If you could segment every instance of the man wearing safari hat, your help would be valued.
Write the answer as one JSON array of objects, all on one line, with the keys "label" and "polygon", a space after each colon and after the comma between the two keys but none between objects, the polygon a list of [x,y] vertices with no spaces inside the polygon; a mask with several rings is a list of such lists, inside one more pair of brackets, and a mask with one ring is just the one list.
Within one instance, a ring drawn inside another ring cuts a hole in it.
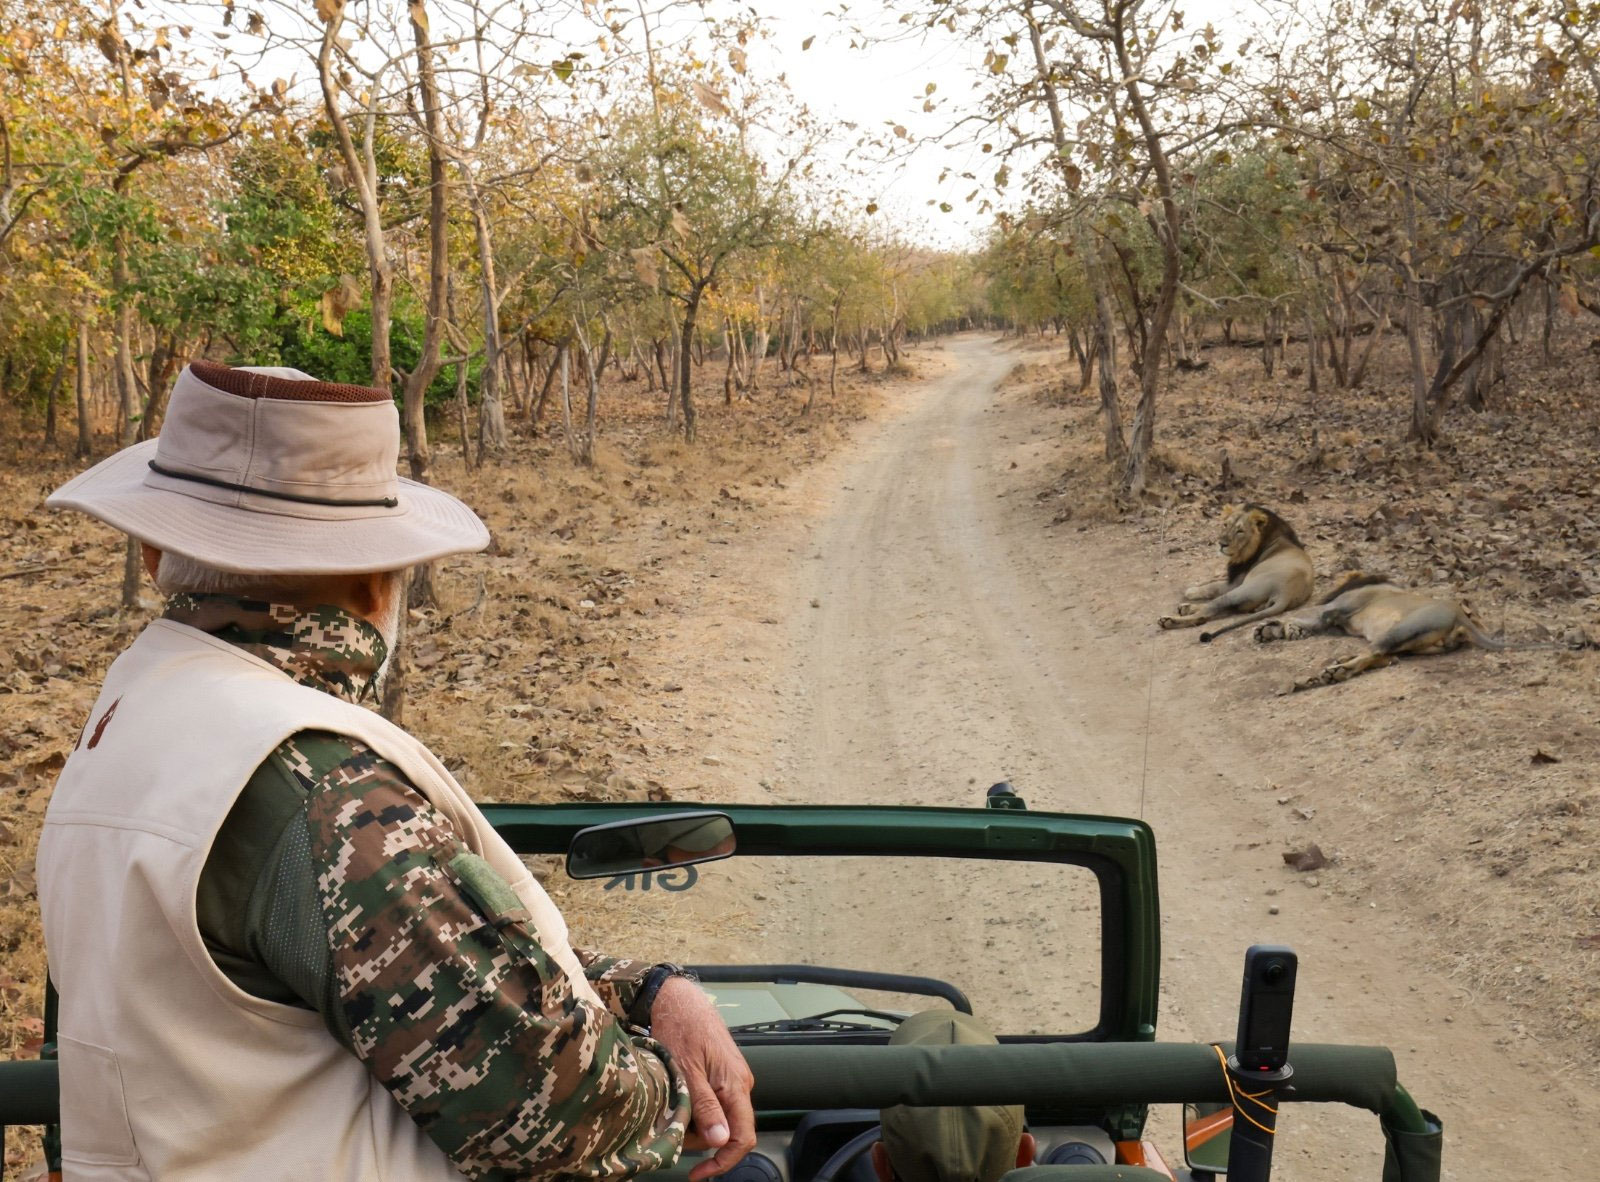
[{"label": "man wearing safari hat", "polygon": [[[996,1182],[1009,1170],[1032,1165],[1036,1147],[1035,1137],[1024,1131],[1024,1112],[1021,1106],[928,1107],[896,1106],[880,1112],[881,1139],[872,1146],[871,1157],[879,1182]],[[928,1010],[913,1015],[899,1025],[889,1039],[891,1045],[941,1045],[996,1044],[996,1037],[972,1015],[950,1010]]]},{"label": "man wearing safari hat", "polygon": [[135,537],[168,607],[115,662],[52,797],[38,854],[39,891],[52,976],[58,988],[63,1160],[68,1179],[210,1180],[619,1178],[675,1161],[684,1140],[718,1149],[692,1176],[724,1172],[754,1143],[749,1071],[708,998],[679,970],[574,951],[559,911],[436,758],[422,744],[370,711],[395,634],[408,566],[485,547],[489,534],[469,508],[441,491],[396,478],[399,426],[390,394],[281,369],[239,369],[196,361],[178,377],[160,438],[126,449],[67,483],[47,504],[81,510]]}]

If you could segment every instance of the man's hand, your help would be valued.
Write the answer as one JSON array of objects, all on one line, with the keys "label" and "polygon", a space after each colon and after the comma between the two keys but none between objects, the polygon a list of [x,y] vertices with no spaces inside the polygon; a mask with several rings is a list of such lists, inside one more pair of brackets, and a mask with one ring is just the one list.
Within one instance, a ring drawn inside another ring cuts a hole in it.
[{"label": "man's hand", "polygon": [[651,1007],[651,1035],[666,1047],[687,1085],[692,1103],[692,1120],[685,1143],[685,1149],[717,1149],[714,1157],[698,1164],[690,1174],[691,1182],[698,1182],[727,1172],[755,1146],[755,1122],[750,1097],[754,1077],[714,1005],[696,983],[684,978],[672,978],[663,983]]}]

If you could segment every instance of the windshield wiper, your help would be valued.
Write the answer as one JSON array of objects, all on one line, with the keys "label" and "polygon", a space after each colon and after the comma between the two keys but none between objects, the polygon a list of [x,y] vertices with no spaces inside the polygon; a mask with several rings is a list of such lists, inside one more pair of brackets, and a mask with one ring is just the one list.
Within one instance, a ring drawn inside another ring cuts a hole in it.
[{"label": "windshield wiper", "polygon": [[730,1027],[730,1033],[802,1032],[811,1031],[881,1031],[883,1027],[869,1023],[833,1020],[842,1015],[854,1015],[891,1023],[897,1027],[904,1019],[905,1015],[868,1009],[840,1008],[809,1016],[743,1024]]}]

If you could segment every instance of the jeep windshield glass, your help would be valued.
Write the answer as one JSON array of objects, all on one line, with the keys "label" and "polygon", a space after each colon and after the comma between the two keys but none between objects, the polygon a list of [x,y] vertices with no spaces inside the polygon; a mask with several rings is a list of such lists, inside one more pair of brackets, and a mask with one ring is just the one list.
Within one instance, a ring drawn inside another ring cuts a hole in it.
[{"label": "jeep windshield glass", "polygon": [[[982,858],[829,855],[736,857],[724,861],[582,882],[535,865],[566,917],[576,946],[654,961],[740,967],[705,982],[730,1025],[765,1034],[888,1032],[903,1014],[952,1004],[951,1000],[875,978],[871,974],[928,978],[954,988],[997,1034],[1064,1035],[1090,1031],[1101,1017],[1101,904],[1095,875],[1081,867],[1048,862]],[[747,971],[763,965],[846,970],[845,974]]]}]

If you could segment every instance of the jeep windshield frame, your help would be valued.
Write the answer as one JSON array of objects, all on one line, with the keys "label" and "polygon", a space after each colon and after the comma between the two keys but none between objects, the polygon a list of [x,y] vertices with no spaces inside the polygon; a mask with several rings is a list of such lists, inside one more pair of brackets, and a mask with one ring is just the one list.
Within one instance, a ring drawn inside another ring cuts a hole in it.
[{"label": "jeep windshield frame", "polygon": [[1030,862],[1080,867],[1094,874],[1099,894],[1101,933],[1097,1020],[1090,1029],[1056,1035],[1001,1035],[1001,1041],[1151,1042],[1155,1037],[1159,986],[1159,898],[1154,834],[1144,822],[1131,819],[1013,809],[906,806],[782,806],[681,802],[480,806],[488,820],[518,854],[564,855],[578,830],[611,822],[713,807],[731,818],[739,842],[735,858],[863,856],[952,858]]}]

